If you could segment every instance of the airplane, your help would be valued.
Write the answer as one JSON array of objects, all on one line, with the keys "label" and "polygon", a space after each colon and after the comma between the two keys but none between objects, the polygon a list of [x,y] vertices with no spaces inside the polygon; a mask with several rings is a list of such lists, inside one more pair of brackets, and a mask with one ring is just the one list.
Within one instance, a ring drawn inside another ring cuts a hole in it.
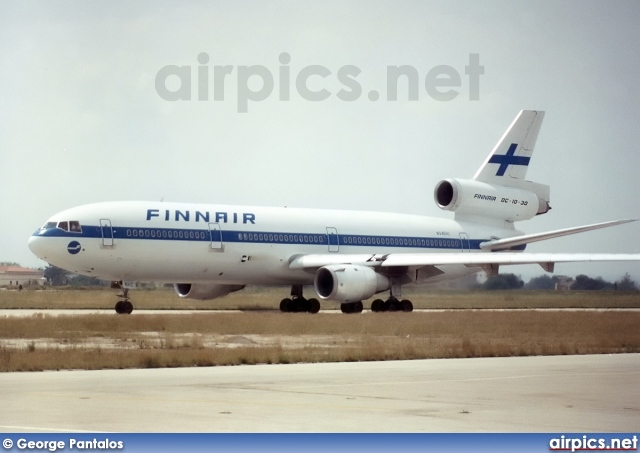
[{"label": "airplane", "polygon": [[[72,272],[115,282],[117,288],[127,281],[171,283],[180,298],[203,300],[214,299],[242,289],[247,285],[291,285],[291,294],[280,302],[280,311],[317,313],[321,306],[317,299],[303,297],[303,286],[313,285],[320,299],[339,303],[342,313],[359,313],[363,311],[363,301],[388,290],[387,300],[376,299],[370,304],[373,312],[414,310],[412,302],[402,298],[402,287],[408,284],[423,285],[461,277],[484,270],[489,275],[497,274],[501,265],[538,263],[545,271],[553,272],[555,263],[595,261],[638,261],[640,254],[524,253],[526,244],[636,221],[618,220],[527,235],[515,228],[515,223],[545,214],[551,209],[549,186],[529,181],[525,178],[544,115],[544,111],[524,110],[519,113],[471,179],[446,178],[435,185],[434,198],[438,207],[454,214],[454,220],[393,213],[142,201],[102,202],[72,208],[54,215],[30,237],[28,246],[36,256],[54,265]],[[130,314],[133,309],[126,286],[115,309],[118,314]]]}]

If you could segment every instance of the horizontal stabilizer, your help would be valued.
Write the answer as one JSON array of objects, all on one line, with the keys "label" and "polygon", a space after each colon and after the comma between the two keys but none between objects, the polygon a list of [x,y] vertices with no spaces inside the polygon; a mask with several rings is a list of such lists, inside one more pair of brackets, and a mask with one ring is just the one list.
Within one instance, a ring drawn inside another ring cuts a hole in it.
[{"label": "horizontal stabilizer", "polygon": [[608,227],[637,221],[637,219],[628,219],[624,220],[620,220],[604,222],[590,225],[575,227],[540,233],[531,234],[502,239],[498,239],[484,242],[480,244],[480,248],[484,250],[496,251],[509,249],[509,248],[531,243],[578,233],[599,229]]}]

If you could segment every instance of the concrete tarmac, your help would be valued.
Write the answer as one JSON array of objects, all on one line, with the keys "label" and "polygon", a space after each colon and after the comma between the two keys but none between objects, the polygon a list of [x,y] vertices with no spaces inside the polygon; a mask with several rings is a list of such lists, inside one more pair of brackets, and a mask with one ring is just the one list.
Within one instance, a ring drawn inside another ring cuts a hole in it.
[{"label": "concrete tarmac", "polygon": [[640,425],[640,354],[459,359],[349,363],[241,366],[201,368],[0,373],[0,430],[6,432],[70,432],[74,431],[143,432],[565,432],[639,431]]},{"label": "concrete tarmac", "polygon": [[[87,315],[116,315],[114,309],[0,309],[0,318],[19,318],[39,316],[64,316]],[[465,309],[465,311],[489,312],[520,311],[553,312],[639,312],[640,308],[544,308],[540,309]],[[168,309],[163,310],[153,309],[145,309],[137,310],[135,308],[131,315],[165,315],[196,314],[211,313],[215,314],[222,313],[242,313],[245,311],[238,309],[216,310],[190,310],[186,309],[182,310]],[[431,313],[440,312],[461,311],[458,309],[415,309],[414,312],[426,312]],[[331,310],[323,309],[321,313],[326,314],[338,314],[343,315],[339,309]],[[279,309],[267,310],[271,312],[279,313]],[[364,313],[371,312],[367,308]]]}]

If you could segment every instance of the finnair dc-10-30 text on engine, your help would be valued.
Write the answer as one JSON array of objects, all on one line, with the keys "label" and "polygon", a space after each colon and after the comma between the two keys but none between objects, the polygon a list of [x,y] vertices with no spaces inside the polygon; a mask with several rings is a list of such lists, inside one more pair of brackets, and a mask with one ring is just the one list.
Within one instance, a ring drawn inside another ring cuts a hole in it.
[{"label": "finnair dc-10-30 text on engine", "polygon": [[[620,220],[527,235],[515,228],[515,222],[527,220],[550,211],[550,191],[548,186],[524,179],[545,112],[522,110],[471,179],[445,179],[436,184],[434,194],[436,205],[455,214],[453,220],[392,213],[134,201],[96,203],[69,209],[54,215],[29,238],[29,246],[34,254],[51,264],[79,274],[117,282],[140,281],[173,283],[179,297],[204,300],[217,298],[251,285],[291,285],[291,294],[280,302],[280,309],[285,312],[298,311],[317,312],[320,308],[319,300],[304,298],[304,285],[312,285],[320,298],[338,303],[344,313],[362,312],[364,300],[387,291],[389,296],[372,301],[372,311],[412,311],[412,302],[402,298],[403,285],[436,283],[484,270],[490,275],[497,273],[500,265],[537,263],[546,271],[553,271],[555,263],[587,261],[640,261],[640,254],[523,253],[529,243],[621,224],[634,220]],[[131,313],[133,307],[126,290],[115,308],[118,313]]]}]

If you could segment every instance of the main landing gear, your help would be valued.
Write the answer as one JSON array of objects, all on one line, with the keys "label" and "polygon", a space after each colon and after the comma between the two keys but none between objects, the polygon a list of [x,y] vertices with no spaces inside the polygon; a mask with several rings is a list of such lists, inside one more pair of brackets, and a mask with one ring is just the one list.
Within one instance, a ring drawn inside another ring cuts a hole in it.
[{"label": "main landing gear", "polygon": [[[384,301],[381,299],[377,299],[372,302],[371,307],[371,312],[383,312],[387,311],[394,312],[398,311],[409,312],[413,311],[413,303],[409,300],[404,300],[400,301],[394,297],[390,297],[388,300]],[[362,302],[355,302],[353,303],[345,303],[341,304],[341,309],[342,313],[350,314],[355,313],[361,313],[363,310],[363,306]]]},{"label": "main landing gear", "polygon": [[[406,299],[399,301],[396,297],[391,297],[385,301],[381,299],[377,299],[372,302],[371,307],[371,312],[383,312],[387,311],[394,312],[398,311],[409,312],[413,311],[413,305],[411,301]],[[361,313],[363,310],[363,306],[362,302],[355,302],[353,303],[345,303],[341,304],[341,309],[342,313],[350,314],[355,313]]]},{"label": "main landing gear", "polygon": [[376,312],[387,312],[385,311],[394,312],[401,311],[405,312],[409,312],[413,311],[413,305],[411,301],[406,299],[402,300],[401,301],[394,297],[391,297],[385,301],[381,299],[377,299],[372,302],[371,307],[371,311]]},{"label": "main landing gear", "polygon": [[281,312],[306,312],[314,314],[319,312],[320,308],[320,304],[318,300],[314,298],[308,299],[304,299],[302,292],[302,285],[293,285],[291,291],[291,298],[286,298],[281,301],[280,306]]},{"label": "main landing gear", "polygon": [[349,303],[342,303],[341,305],[341,309],[342,313],[349,314],[358,313],[362,313],[363,309],[363,305],[361,301],[357,302]]},{"label": "main landing gear", "polygon": [[[320,309],[320,304],[318,300],[314,298],[308,300],[303,297],[302,292],[302,285],[292,285],[291,297],[283,299],[280,304],[280,311],[285,313],[294,312],[300,312],[317,313]],[[377,299],[372,302],[371,307],[371,312],[413,312],[413,305],[411,301],[407,299],[399,300],[400,294],[400,285],[394,285],[391,290],[391,295],[387,300]],[[363,303],[359,300],[358,302],[342,303],[340,307],[342,312],[346,314],[362,313],[363,309]]]},{"label": "main landing gear", "polygon": [[119,301],[115,304],[115,310],[117,314],[131,314],[133,310],[133,305],[130,301],[128,294],[130,289],[124,288],[123,289],[122,282],[112,282],[111,288],[122,289],[123,293],[117,296],[123,299]]},{"label": "main landing gear", "polygon": [[371,307],[371,312],[396,312],[400,311],[405,312],[413,312],[413,305],[411,301],[407,299],[401,300],[401,284],[395,280],[390,289],[390,296],[385,302],[381,299],[377,299],[372,302]]}]

